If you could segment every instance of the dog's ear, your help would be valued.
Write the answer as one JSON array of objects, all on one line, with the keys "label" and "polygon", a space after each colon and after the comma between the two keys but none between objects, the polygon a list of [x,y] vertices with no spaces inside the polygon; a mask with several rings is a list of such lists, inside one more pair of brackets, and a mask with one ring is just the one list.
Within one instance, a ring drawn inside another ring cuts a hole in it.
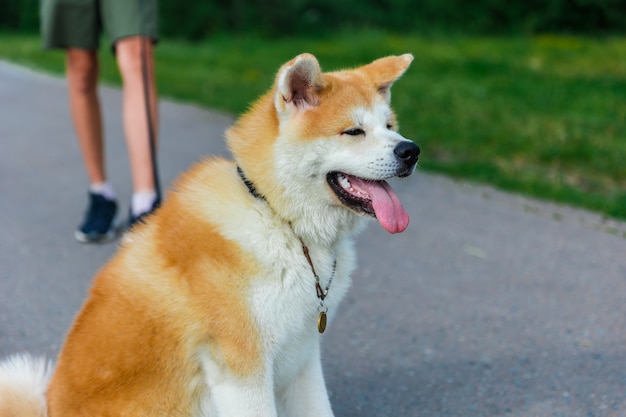
[{"label": "dog's ear", "polygon": [[318,94],[324,87],[324,82],[321,75],[321,70],[318,61],[313,55],[305,53],[296,57],[282,66],[276,78],[276,85],[275,106],[280,113],[286,112],[290,109],[301,110],[306,110],[319,104],[319,98]]},{"label": "dog's ear", "polygon": [[390,100],[390,89],[393,83],[406,71],[413,60],[413,55],[408,53],[400,56],[390,56],[378,59],[367,65],[360,68],[361,71],[365,72],[368,78],[372,79],[380,94],[389,102]]}]

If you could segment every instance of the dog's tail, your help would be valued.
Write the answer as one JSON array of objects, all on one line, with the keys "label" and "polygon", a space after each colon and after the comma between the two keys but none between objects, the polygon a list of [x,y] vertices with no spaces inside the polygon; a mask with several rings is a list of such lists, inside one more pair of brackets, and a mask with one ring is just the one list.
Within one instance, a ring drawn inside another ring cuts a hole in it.
[{"label": "dog's tail", "polygon": [[48,383],[52,373],[52,364],[44,358],[34,358],[28,355],[17,355],[0,362],[0,417],[43,417],[47,416],[45,394]]}]

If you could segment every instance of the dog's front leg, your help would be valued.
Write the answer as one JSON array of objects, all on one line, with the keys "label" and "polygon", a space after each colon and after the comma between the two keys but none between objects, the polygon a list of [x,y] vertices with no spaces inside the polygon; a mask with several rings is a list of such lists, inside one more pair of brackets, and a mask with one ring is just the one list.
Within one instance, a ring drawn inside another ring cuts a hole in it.
[{"label": "dog's front leg", "polygon": [[282,390],[281,401],[282,405],[281,410],[285,411],[287,417],[334,417],[325,384],[323,374],[320,356],[319,343],[301,372]]},{"label": "dog's front leg", "polygon": [[277,417],[276,404],[272,385],[267,378],[249,378],[245,379],[235,378],[230,378],[212,387],[211,391],[213,414],[217,417]]}]

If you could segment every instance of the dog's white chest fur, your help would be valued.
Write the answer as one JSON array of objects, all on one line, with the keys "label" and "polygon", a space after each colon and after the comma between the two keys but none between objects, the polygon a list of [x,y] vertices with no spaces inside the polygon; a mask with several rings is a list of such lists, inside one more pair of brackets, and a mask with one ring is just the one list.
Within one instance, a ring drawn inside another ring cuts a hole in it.
[{"label": "dog's white chest fur", "polygon": [[[321,376],[320,353],[320,334],[318,330],[318,318],[321,311],[327,311],[329,322],[334,317],[340,302],[350,286],[350,275],[355,265],[355,253],[352,241],[346,238],[331,247],[309,246],[312,268],[304,253],[301,241],[288,224],[273,215],[269,207],[263,207],[264,201],[255,201],[258,209],[237,224],[223,225],[223,231],[256,259],[261,268],[258,276],[253,278],[247,296],[250,310],[261,337],[263,368],[272,371],[264,377],[273,379],[262,384],[251,382],[253,386],[265,385],[273,387],[274,406],[278,411],[278,416],[291,415],[303,405],[290,403],[291,398],[304,398],[292,394],[294,390],[318,391],[319,398],[328,398],[323,383],[311,387],[307,381],[319,381]],[[237,391],[241,390],[242,380],[231,381],[228,375],[223,375],[211,356],[205,353],[201,358],[207,387],[202,410],[209,415],[208,410],[223,409],[223,401],[228,399],[229,384],[237,385]],[[322,304],[316,293],[316,280],[313,267],[318,277],[321,287],[329,291]],[[324,415],[329,415],[328,403],[326,399],[320,404],[312,405],[313,409],[324,407]],[[232,402],[241,401],[238,396],[233,395]],[[228,404],[227,409],[237,408],[236,404]],[[221,404],[213,403],[218,397]]]},{"label": "dog's white chest fur", "polygon": [[[252,255],[261,267],[259,276],[253,279],[249,295],[250,305],[264,338],[263,342],[269,354],[288,353],[287,349],[300,351],[301,346],[293,347],[305,339],[309,343],[318,339],[317,319],[320,311],[327,310],[330,317],[334,315],[339,304],[350,284],[350,275],[355,265],[355,253],[351,239],[345,237],[330,247],[310,243],[307,247],[310,258],[309,263],[304,251],[304,243],[295,233],[291,226],[274,214],[268,205],[255,211],[258,216],[250,216],[233,231],[237,235],[236,241]],[[317,296],[316,285],[317,279],[322,288],[327,290],[327,296],[323,301]],[[257,205],[267,204],[261,201]]]}]

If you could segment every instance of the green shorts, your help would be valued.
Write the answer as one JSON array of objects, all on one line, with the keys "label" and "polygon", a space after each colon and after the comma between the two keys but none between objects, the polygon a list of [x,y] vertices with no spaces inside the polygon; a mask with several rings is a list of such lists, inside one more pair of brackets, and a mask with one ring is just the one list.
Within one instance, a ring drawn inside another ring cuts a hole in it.
[{"label": "green shorts", "polygon": [[158,0],[41,0],[41,29],[44,48],[64,48],[72,47],[93,50],[97,50],[102,32],[106,32],[113,48],[118,40],[125,37],[141,35],[151,37],[155,43],[157,39],[158,7]]}]

